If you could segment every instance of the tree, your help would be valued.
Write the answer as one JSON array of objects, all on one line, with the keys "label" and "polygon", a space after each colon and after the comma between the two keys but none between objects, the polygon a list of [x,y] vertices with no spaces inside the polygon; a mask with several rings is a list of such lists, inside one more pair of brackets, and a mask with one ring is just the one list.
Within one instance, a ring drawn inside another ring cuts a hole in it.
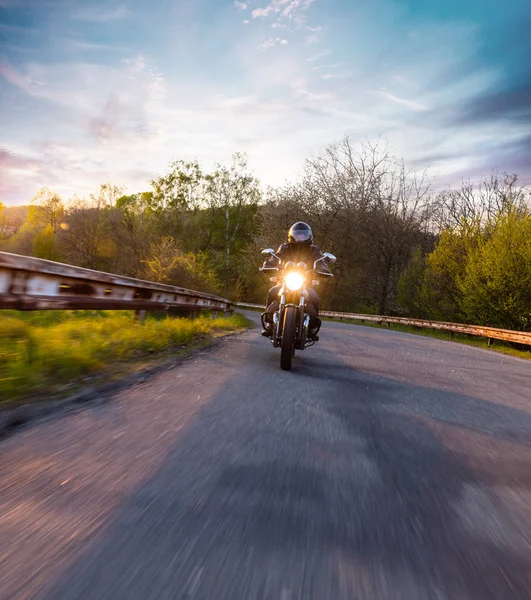
[{"label": "tree", "polygon": [[464,275],[470,252],[477,242],[477,237],[470,234],[468,229],[464,228],[460,231],[446,230],[442,232],[435,250],[427,257],[425,273],[421,293],[421,303],[429,316],[446,321],[461,321],[465,318],[462,309],[462,294],[459,284],[460,278]]},{"label": "tree", "polygon": [[417,246],[428,246],[431,238],[428,225],[432,211],[433,200],[429,192],[429,183],[425,175],[409,170],[384,147],[367,143],[356,150],[346,137],[342,142],[332,144],[322,153],[307,161],[302,181],[274,191],[263,208],[265,229],[273,232],[278,231],[283,237],[290,224],[297,220],[309,221],[319,245],[333,252],[339,258],[334,269],[335,277],[323,290],[324,305],[330,300],[334,306],[347,310],[385,313],[396,310],[396,297],[398,281],[409,260],[412,249]]},{"label": "tree", "polygon": [[207,257],[204,253],[186,255],[181,251],[172,237],[166,236],[151,245],[148,255],[142,262],[144,266],[136,273],[141,279],[203,291],[215,292],[218,290],[218,282],[213,269],[209,266]]},{"label": "tree", "polygon": [[247,160],[245,156],[240,154],[234,154],[232,160],[232,165],[228,168],[218,164],[214,172],[205,176],[206,186],[206,200],[208,208],[208,212],[211,217],[210,225],[211,231],[216,232],[218,239],[223,239],[225,282],[226,291],[230,290],[230,283],[233,273],[233,255],[243,249],[251,241],[254,229],[256,210],[261,198],[261,194],[258,181],[247,170]]},{"label": "tree", "polygon": [[117,272],[132,276],[147,254],[151,244],[157,236],[157,222],[151,206],[152,192],[143,192],[131,195],[124,195],[116,200],[116,208],[110,212],[111,234],[119,250],[115,261]]},{"label": "tree", "polygon": [[62,237],[62,244],[71,262],[80,266],[95,269],[112,269],[117,253],[117,246],[112,234],[111,217],[117,199],[124,193],[122,188],[108,184],[102,184],[97,194],[91,194],[89,199],[74,197],[69,208],[65,231]]},{"label": "tree", "polygon": [[60,195],[46,187],[42,187],[32,200],[28,212],[28,223],[36,229],[39,230],[50,227],[54,236],[58,233],[65,214],[65,208]]},{"label": "tree", "polygon": [[3,225],[0,226],[0,234],[4,239],[3,248],[11,252],[32,256],[37,256],[59,260],[60,256],[57,237],[62,223],[65,211],[63,203],[60,196],[48,188],[42,187],[27,207],[10,207],[4,210]]},{"label": "tree", "polygon": [[518,175],[505,173],[501,176],[495,172],[491,176],[477,182],[467,181],[462,181],[460,186],[443,191],[437,197],[437,210],[434,214],[434,220],[441,230],[445,229],[482,227],[494,224],[498,217],[510,210],[518,211],[529,207],[530,194],[529,190],[518,184]]},{"label": "tree", "polygon": [[458,283],[461,294],[463,311],[467,318],[475,323],[504,328],[531,331],[531,211],[523,215],[513,208],[499,217],[495,228],[480,240],[476,248],[472,251],[464,272]]},{"label": "tree", "polygon": [[168,171],[151,182],[153,188],[152,201],[152,205],[155,210],[169,210],[176,211],[191,210],[201,205],[204,199],[204,189],[205,185],[204,176],[199,164],[197,161],[186,162],[188,161],[177,160],[170,163]]},{"label": "tree", "polygon": [[32,255],[35,257],[55,261],[61,261],[61,256],[58,247],[55,233],[51,224],[45,228],[38,231],[35,235],[32,241]]},{"label": "tree", "polygon": [[426,266],[425,257],[422,248],[418,247],[413,250],[409,263],[399,279],[397,289],[397,302],[401,309],[409,316],[416,318],[422,318],[424,315],[424,309],[422,303],[422,297],[421,293],[424,280]]}]

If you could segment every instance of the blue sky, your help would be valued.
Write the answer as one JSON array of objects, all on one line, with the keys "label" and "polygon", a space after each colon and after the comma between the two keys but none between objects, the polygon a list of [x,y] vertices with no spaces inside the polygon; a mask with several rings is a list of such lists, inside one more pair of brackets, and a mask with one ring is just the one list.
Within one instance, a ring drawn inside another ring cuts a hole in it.
[{"label": "blue sky", "polygon": [[227,161],[235,150],[248,153],[251,168],[265,185],[276,185],[298,177],[306,157],[348,134],[354,144],[383,137],[397,154],[418,168],[428,167],[438,186],[458,183],[462,177],[477,177],[494,169],[520,173],[522,180],[531,182],[531,6],[528,0],[433,0],[241,0],[128,0],[113,2],[61,0],[0,0],[0,200],[10,204],[27,202],[43,184],[66,196],[89,193],[106,181],[124,185],[132,192],[148,189],[150,179],[165,170],[169,160],[197,158],[207,169],[216,161]]}]

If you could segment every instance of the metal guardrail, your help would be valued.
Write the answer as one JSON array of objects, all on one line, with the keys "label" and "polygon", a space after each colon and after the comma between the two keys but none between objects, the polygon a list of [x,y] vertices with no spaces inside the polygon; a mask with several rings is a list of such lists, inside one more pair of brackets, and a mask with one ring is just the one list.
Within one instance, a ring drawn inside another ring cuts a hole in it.
[{"label": "metal guardrail", "polygon": [[[498,340],[531,346],[531,333],[464,324],[450,323],[437,321],[363,314],[346,313],[330,311],[321,311],[319,316],[344,320],[348,320],[364,322],[373,322],[379,324],[396,324],[421,328],[441,330],[457,333],[487,338],[489,340],[497,339]],[[236,307],[265,310],[265,306],[243,303],[237,303]]]},{"label": "metal guardrail", "polygon": [[[213,295],[177,287],[130,278],[36,258],[0,252],[0,309],[34,310],[51,309],[159,310],[179,311],[190,313],[200,311],[231,312],[235,304],[229,300]],[[480,326],[408,318],[326,311],[320,311],[323,317],[381,324],[397,324],[421,328],[441,330],[499,340],[531,346],[531,333]],[[237,302],[238,307],[264,310],[264,306]]]},{"label": "metal guardrail", "polygon": [[191,313],[198,311],[231,312],[234,306],[233,302],[213,295],[172,286],[139,280],[41,259],[0,252],[0,309],[34,310],[63,309],[148,310],[161,310],[180,311]]}]

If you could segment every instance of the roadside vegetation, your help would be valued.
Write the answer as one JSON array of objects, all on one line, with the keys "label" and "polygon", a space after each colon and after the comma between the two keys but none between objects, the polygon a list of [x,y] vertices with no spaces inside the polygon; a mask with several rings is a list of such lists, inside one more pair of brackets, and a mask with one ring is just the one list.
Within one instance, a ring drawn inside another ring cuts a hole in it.
[{"label": "roadside vegetation", "polygon": [[0,311],[0,404],[16,400],[41,391],[48,393],[52,390],[78,380],[90,374],[112,372],[116,367],[145,361],[148,357],[171,353],[183,353],[199,345],[208,345],[215,335],[243,329],[250,323],[242,316],[237,314],[227,318],[212,318],[208,315],[193,319],[149,316],[142,324],[130,311],[37,311],[33,313],[20,313],[16,311]]},{"label": "roadside vegetation", "polygon": [[284,242],[288,226],[301,219],[312,225],[317,245],[336,254],[335,278],[319,288],[323,309],[351,312],[423,318],[531,331],[531,191],[513,174],[496,174],[477,181],[463,181],[447,189],[441,189],[428,173],[415,171],[382,144],[356,147],[346,138],[307,160],[299,179],[265,191],[249,169],[245,155],[235,154],[231,163],[205,170],[197,162],[175,161],[153,179],[149,188],[133,193],[107,182],[88,197],[63,198],[52,189],[42,188],[26,206],[0,206],[0,250],[39,257],[109,272],[216,293],[235,300],[263,303],[270,283],[258,269],[262,261],[260,250]]},{"label": "roadside vegetation", "polygon": [[466,335],[455,332],[424,328],[420,328],[393,323],[388,326],[385,324],[372,323],[364,321],[334,319],[324,318],[325,321],[341,322],[341,323],[396,331],[425,337],[429,337],[451,342],[459,343],[500,353],[528,360],[531,360],[531,348],[528,349],[524,346],[498,340],[491,340],[490,345],[486,338]]}]

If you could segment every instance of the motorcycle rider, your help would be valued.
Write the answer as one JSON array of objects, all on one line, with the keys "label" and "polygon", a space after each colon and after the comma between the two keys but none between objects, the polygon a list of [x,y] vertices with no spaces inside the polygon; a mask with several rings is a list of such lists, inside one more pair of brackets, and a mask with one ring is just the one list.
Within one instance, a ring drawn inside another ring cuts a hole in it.
[{"label": "motorcycle rider", "polygon": [[[292,225],[288,232],[288,242],[281,245],[276,253],[282,263],[293,261],[294,263],[303,262],[312,267],[315,261],[324,256],[322,250],[313,243],[313,236],[311,228],[308,224],[300,221]],[[310,316],[308,340],[319,341],[317,335],[322,321],[318,318],[320,305],[319,297],[313,288],[307,287],[308,294],[307,298],[306,311]],[[264,319],[267,327],[262,332],[263,337],[272,337],[273,313],[279,308],[278,297],[281,285],[277,285],[269,290],[266,305],[266,313]],[[280,262],[276,257],[272,256],[263,263],[263,269],[278,267]],[[330,272],[323,260],[318,268],[322,272]]]}]

